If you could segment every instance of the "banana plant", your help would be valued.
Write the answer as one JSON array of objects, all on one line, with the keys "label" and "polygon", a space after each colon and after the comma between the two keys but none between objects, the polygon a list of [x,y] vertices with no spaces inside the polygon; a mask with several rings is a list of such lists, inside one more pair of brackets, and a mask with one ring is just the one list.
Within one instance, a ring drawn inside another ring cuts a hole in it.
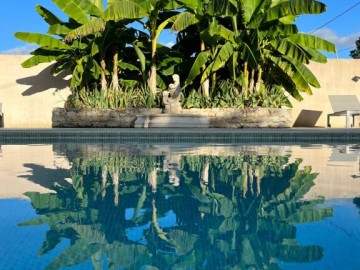
[{"label": "banana plant", "polygon": [[87,39],[75,41],[68,43],[64,42],[65,36],[74,29],[90,21],[90,16],[98,16],[102,13],[98,7],[88,0],[77,0],[64,2],[59,0],[52,0],[69,18],[68,22],[64,22],[47,9],[39,5],[36,6],[37,13],[50,25],[47,34],[22,32],[15,33],[15,37],[23,41],[39,45],[40,47],[32,52],[32,57],[22,63],[22,67],[29,68],[35,66],[41,63],[55,62],[51,70],[52,74],[56,74],[64,70],[69,69],[73,71],[71,83],[71,89],[84,86],[96,80],[100,73],[100,66],[90,54],[91,46],[91,42]]},{"label": "banana plant", "polygon": [[138,20],[149,33],[150,41],[151,45],[150,66],[148,73],[148,78],[147,82],[150,89],[155,97],[157,90],[157,59],[158,43],[158,39],[161,33],[169,24],[173,19],[172,17],[179,13],[176,11],[180,6],[173,0],[130,0],[140,5],[146,12],[146,21]]},{"label": "banana plant", "polygon": [[[124,53],[126,47],[130,42],[128,32],[134,33],[132,28],[128,28],[125,26],[136,19],[144,17],[146,14],[145,10],[139,5],[137,3],[129,1],[107,1],[107,9],[102,12],[99,17],[94,17],[85,24],[67,34],[66,40],[72,40],[83,37],[90,37],[95,35],[96,39],[92,46],[92,55],[100,54],[102,86],[103,91],[107,88],[105,79],[107,62],[112,62],[112,71],[111,88],[114,92],[119,91],[119,80],[118,76],[119,72],[119,61],[122,56],[118,53]],[[110,60],[107,60],[107,54],[111,55]]]},{"label": "banana plant", "polygon": [[[236,8],[236,12],[231,11],[221,15],[214,13],[214,17],[207,29],[207,34],[216,40],[211,50],[200,52],[196,57],[188,78],[188,83],[201,74],[200,83],[205,82],[210,76],[219,77],[219,73],[224,74],[224,68],[236,87],[247,97],[260,89],[261,84],[270,90],[273,85],[279,85],[297,99],[301,100],[300,92],[311,94],[310,86],[319,87],[319,83],[306,65],[311,61],[325,62],[326,58],[317,50],[333,52],[335,48],[333,44],[315,36],[299,33],[294,21],[297,16],[304,14],[317,14],[325,11],[325,5],[321,2],[310,0],[303,1],[297,0],[293,1],[251,0],[238,1],[238,0],[229,1],[233,8]],[[194,3],[187,4],[196,7]],[[206,69],[202,68],[206,64]]]},{"label": "banana plant", "polygon": [[[171,29],[175,31],[179,31],[182,33],[178,37],[179,43],[190,41],[182,46],[184,48],[185,46],[187,51],[191,47],[192,49],[191,55],[196,52],[196,60],[191,69],[185,84],[190,84],[196,76],[205,71],[206,67],[205,63],[211,61],[217,50],[216,44],[217,40],[211,37],[209,29],[210,25],[217,23],[217,17],[221,18],[232,15],[236,12],[235,8],[231,2],[226,0],[204,1],[197,0],[193,1],[187,0],[177,0],[186,9],[174,22]],[[209,97],[210,80],[208,75],[204,80],[201,81],[202,95],[205,97]],[[216,79],[214,75],[212,85],[212,89],[214,87]],[[178,43],[175,47],[179,47]],[[194,42],[195,39],[198,42]]]},{"label": "banana plant", "polygon": [[[303,1],[297,0],[292,1],[253,0],[237,1],[239,11],[235,17],[231,17],[231,29],[221,26],[220,34],[224,39],[228,48],[224,49],[229,57],[230,75],[239,76],[237,80],[241,84],[246,96],[260,90],[260,84],[271,85],[280,85],[296,99],[301,100],[300,92],[311,94],[311,86],[320,87],[319,83],[316,78],[306,66],[311,60],[325,63],[326,59],[318,50],[334,52],[336,47],[331,43],[315,36],[299,33],[294,21],[297,16],[305,14],[318,14],[326,11],[326,6],[321,2],[310,0]],[[247,51],[242,50],[238,44],[241,39]],[[240,73],[237,63],[242,63]],[[221,61],[226,61],[227,57],[223,57]],[[213,66],[209,72],[217,66]]]}]

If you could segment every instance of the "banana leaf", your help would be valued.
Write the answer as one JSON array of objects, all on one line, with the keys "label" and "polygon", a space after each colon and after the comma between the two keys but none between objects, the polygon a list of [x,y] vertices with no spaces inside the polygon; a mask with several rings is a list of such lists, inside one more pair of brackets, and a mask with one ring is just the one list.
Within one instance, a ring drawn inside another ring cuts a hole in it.
[{"label": "banana leaf", "polygon": [[39,45],[39,46],[46,47],[53,49],[57,49],[70,50],[71,48],[70,46],[63,42],[51,36],[43,34],[38,33],[20,32],[15,32],[15,37],[23,41],[30,43],[35,43]]}]

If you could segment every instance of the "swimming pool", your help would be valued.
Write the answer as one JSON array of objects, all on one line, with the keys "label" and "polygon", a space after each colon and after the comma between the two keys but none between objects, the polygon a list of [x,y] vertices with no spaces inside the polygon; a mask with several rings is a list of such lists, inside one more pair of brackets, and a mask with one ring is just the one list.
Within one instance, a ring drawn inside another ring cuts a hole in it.
[{"label": "swimming pool", "polygon": [[358,269],[360,259],[356,252],[360,250],[360,170],[358,144],[294,144],[288,145],[196,143],[140,144],[131,143],[125,144],[102,142],[74,143],[65,142],[28,144],[2,144],[0,152],[0,269]]}]

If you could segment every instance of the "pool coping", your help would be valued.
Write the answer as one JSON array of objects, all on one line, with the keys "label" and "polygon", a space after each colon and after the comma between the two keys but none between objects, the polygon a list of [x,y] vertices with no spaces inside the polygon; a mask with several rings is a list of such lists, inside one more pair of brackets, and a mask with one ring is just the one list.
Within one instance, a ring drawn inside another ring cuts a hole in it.
[{"label": "pool coping", "polygon": [[21,128],[0,128],[0,144],[17,143],[27,143],[31,144],[36,143],[73,142],[89,142],[108,141],[126,143],[187,143],[191,142],[198,143],[295,143],[360,143],[360,128],[351,128],[347,129],[343,128],[277,128],[271,129],[267,128],[247,129],[215,129],[211,128],[197,129],[175,129],[151,128],[147,129],[127,128]]}]

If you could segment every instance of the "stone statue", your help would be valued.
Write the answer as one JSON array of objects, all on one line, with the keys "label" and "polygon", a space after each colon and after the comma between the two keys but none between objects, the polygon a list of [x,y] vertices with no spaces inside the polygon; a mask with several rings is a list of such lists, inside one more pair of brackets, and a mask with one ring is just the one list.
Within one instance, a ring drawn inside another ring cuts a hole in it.
[{"label": "stone statue", "polygon": [[163,102],[165,106],[164,113],[180,113],[181,109],[181,106],[180,101],[181,95],[180,78],[178,74],[174,74],[172,75],[173,83],[168,85],[168,89],[167,91],[163,91]]}]

